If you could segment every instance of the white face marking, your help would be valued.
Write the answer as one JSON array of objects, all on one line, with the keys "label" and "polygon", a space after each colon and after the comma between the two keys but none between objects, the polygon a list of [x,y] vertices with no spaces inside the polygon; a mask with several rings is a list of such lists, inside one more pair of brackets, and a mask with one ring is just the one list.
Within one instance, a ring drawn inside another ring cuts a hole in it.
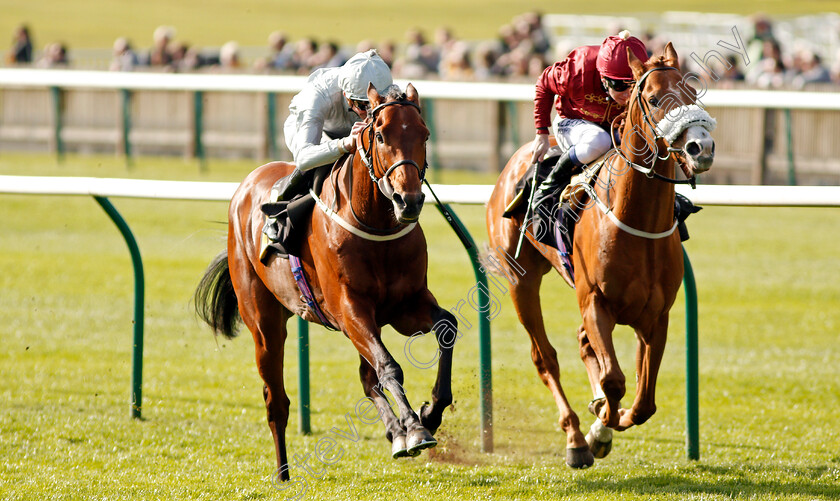
[{"label": "white face marking", "polygon": [[407,130],[407,126],[408,128],[407,124],[402,124],[402,126],[403,130]]}]

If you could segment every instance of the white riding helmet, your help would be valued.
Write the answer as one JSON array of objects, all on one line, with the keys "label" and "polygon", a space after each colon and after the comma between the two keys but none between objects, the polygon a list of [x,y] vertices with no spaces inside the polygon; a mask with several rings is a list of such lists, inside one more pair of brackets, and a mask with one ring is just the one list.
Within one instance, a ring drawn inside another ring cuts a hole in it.
[{"label": "white riding helmet", "polygon": [[339,83],[345,97],[355,100],[368,101],[367,92],[368,84],[372,83],[378,92],[382,93],[393,84],[391,72],[388,66],[377,53],[374,48],[366,52],[358,53],[351,58],[340,68]]}]

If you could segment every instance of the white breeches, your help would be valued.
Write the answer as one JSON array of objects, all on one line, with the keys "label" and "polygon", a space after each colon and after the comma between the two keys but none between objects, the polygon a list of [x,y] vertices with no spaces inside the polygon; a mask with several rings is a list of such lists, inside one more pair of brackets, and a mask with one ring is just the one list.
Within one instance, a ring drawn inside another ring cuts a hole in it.
[{"label": "white breeches", "polygon": [[572,160],[577,164],[587,164],[595,160],[608,151],[612,146],[610,134],[598,125],[583,119],[568,119],[556,116],[553,122],[554,133],[560,147],[564,152],[572,147]]}]

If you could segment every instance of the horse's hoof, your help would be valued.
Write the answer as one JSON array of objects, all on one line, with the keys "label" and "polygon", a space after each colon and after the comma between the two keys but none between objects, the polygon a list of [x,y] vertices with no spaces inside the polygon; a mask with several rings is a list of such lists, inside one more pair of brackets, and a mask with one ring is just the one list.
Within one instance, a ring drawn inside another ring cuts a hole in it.
[{"label": "horse's hoof", "polygon": [[573,448],[566,448],[566,463],[569,467],[577,469],[584,469],[594,465],[594,456],[588,445],[583,447]]},{"label": "horse's hoof", "polygon": [[606,442],[602,442],[598,440],[593,436],[589,432],[586,436],[586,440],[588,445],[591,452],[595,458],[602,459],[606,457],[610,453],[612,446],[612,440]]},{"label": "horse's hoof", "polygon": [[406,442],[406,438],[404,435],[400,435],[393,438],[392,445],[392,457],[395,459],[406,457],[409,457],[409,453],[407,449]]},{"label": "horse's hoof", "polygon": [[588,407],[589,412],[595,417],[599,417],[601,409],[606,403],[606,397],[599,397],[601,398],[596,398],[589,402]]},{"label": "horse's hoof", "polygon": [[601,459],[607,456],[611,450],[612,446],[612,440],[613,430],[604,426],[600,419],[596,419],[593,423],[585,438],[588,445],[595,458]]},{"label": "horse's hoof", "polygon": [[413,457],[419,455],[422,450],[436,446],[437,442],[431,434],[426,429],[421,427],[409,432],[406,438],[407,454]]}]

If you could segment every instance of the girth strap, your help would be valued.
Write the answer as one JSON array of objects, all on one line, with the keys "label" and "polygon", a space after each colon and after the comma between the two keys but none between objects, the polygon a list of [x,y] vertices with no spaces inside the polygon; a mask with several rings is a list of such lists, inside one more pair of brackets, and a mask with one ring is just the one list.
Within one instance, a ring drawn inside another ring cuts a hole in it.
[{"label": "girth strap", "polygon": [[289,254],[289,261],[291,270],[302,296],[301,297],[307,305],[310,310],[314,312],[321,322],[327,329],[335,331],[339,330],[328,320],[315,299],[311,290],[299,257]]}]

